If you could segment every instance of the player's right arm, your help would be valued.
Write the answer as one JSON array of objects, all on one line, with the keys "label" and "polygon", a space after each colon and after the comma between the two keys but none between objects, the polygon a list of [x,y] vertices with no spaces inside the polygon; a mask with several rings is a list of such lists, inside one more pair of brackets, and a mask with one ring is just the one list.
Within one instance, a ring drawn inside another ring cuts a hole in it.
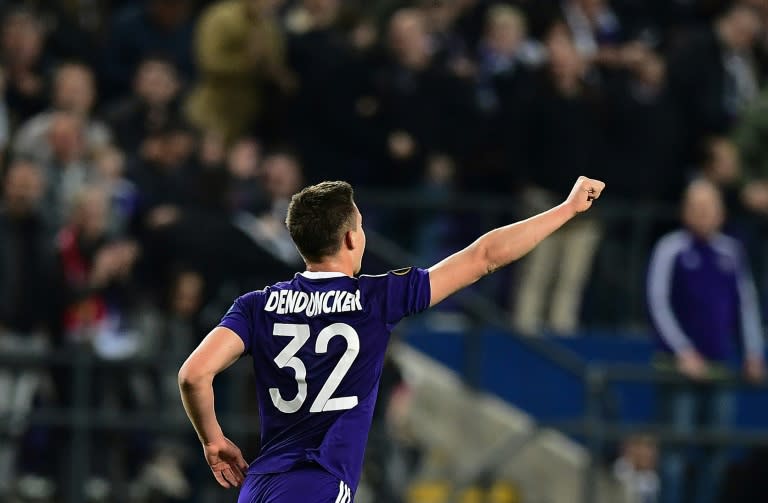
[{"label": "player's right arm", "polygon": [[600,196],[605,187],[604,182],[584,177],[579,177],[567,199],[560,205],[526,220],[490,231],[466,248],[447,258],[429,269],[431,293],[430,306],[435,305],[457,291],[472,284],[484,276],[524,256],[550,235],[579,213],[586,211],[592,206],[592,202]]},{"label": "player's right arm", "polygon": [[188,416],[194,427],[202,444],[207,461],[220,485],[226,488],[239,486],[242,482],[248,465],[238,448],[225,437],[216,417],[214,406],[213,380],[215,376],[233,364],[244,353],[245,347],[243,340],[229,328],[217,327],[209,333],[181,367],[178,376],[179,386],[184,407]]}]

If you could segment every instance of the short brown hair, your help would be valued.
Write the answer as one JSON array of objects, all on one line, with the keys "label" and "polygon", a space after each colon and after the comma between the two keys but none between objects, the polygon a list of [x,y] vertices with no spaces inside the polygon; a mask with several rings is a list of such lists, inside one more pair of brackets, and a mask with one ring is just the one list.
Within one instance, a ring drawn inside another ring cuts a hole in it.
[{"label": "short brown hair", "polygon": [[332,255],[339,251],[344,234],[355,227],[355,211],[353,189],[349,183],[341,181],[327,181],[303,189],[292,197],[287,213],[286,224],[293,240],[304,259],[309,262],[320,262],[324,258]]}]

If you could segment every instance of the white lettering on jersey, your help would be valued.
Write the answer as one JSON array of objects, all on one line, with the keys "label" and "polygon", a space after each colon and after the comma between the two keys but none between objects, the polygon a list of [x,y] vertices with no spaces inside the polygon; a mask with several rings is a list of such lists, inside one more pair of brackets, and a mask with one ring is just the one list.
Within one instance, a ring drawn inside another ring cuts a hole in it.
[{"label": "white lettering on jersey", "polygon": [[336,290],[324,292],[314,292],[310,294],[288,290],[271,291],[264,308],[265,311],[280,314],[304,314],[311,317],[323,314],[329,314],[342,312],[363,311],[359,290],[352,292]]},{"label": "white lettering on jersey", "polygon": [[275,310],[277,308],[278,298],[278,293],[277,291],[273,291],[270,295],[265,306],[265,310],[270,312]]}]

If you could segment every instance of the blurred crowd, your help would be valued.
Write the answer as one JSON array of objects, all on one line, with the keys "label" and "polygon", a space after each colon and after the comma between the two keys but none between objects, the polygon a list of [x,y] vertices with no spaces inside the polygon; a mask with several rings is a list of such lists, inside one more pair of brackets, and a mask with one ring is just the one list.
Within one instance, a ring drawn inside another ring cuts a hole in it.
[{"label": "blurred crowd", "polygon": [[[556,203],[580,174],[606,179],[609,199],[642,203],[676,204],[689,181],[703,177],[722,191],[727,210],[741,219],[733,232],[759,254],[768,208],[768,11],[766,0],[154,0],[0,0],[0,352],[18,354],[87,349],[103,361],[158,353],[179,363],[238,293],[284,278],[302,265],[282,223],[289,198],[304,183],[343,178],[363,189],[404,190],[435,199],[469,192],[515,196],[522,216]],[[597,218],[585,218],[567,227],[524,261],[509,308],[511,322],[522,333],[572,333],[579,325],[582,297],[596,251],[608,228]],[[66,374],[49,382],[35,373],[1,372],[0,411],[21,415],[41,399],[66,402],[71,391]],[[93,400],[129,407],[176,403],[173,376],[137,375],[116,382],[100,378]],[[454,221],[437,219],[420,228],[396,228],[393,235],[407,238],[427,261],[455,244]],[[7,442],[0,442],[0,496],[19,457]],[[171,477],[169,494],[186,494],[185,483]],[[19,465],[36,473],[47,467],[24,465],[44,458],[30,454]],[[154,463],[166,463],[174,446],[158,449]]]}]

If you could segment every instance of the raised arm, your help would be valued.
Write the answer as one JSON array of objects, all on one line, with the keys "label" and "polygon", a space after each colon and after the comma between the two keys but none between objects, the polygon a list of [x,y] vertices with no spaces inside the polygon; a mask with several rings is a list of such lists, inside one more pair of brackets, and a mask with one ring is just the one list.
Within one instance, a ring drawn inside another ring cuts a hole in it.
[{"label": "raised arm", "polygon": [[457,291],[475,282],[484,276],[522,257],[533,249],[544,239],[553,233],[577,214],[586,211],[592,206],[593,200],[600,196],[605,186],[603,182],[580,176],[565,202],[545,212],[520,222],[493,230],[482,236],[469,246],[430,268],[431,307]]},{"label": "raised arm", "polygon": [[207,461],[220,485],[226,488],[239,486],[244,479],[247,464],[238,448],[225,437],[216,417],[214,406],[213,380],[215,376],[233,364],[243,353],[245,348],[242,339],[228,328],[218,327],[211,331],[184,363],[179,372],[179,386],[184,407],[201,441]]}]

